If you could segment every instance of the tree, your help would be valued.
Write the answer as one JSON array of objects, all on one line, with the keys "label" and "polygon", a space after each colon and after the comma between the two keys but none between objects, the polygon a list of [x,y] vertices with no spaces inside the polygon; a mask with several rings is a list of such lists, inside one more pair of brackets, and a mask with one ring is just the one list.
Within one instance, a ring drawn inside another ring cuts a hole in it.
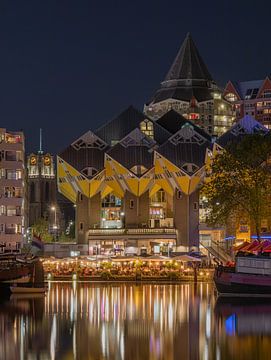
[{"label": "tree", "polygon": [[262,219],[270,216],[271,175],[270,169],[271,137],[269,133],[267,135],[257,134],[245,135],[240,142],[234,142],[220,153],[214,158],[210,167],[207,171],[206,183],[203,187],[202,192],[207,199],[207,204],[208,213],[207,222],[212,225],[222,224],[226,224],[231,217],[239,218],[244,217],[248,219],[254,224],[258,240],[260,240],[261,222]]},{"label": "tree", "polygon": [[53,240],[53,236],[49,233],[49,223],[43,218],[41,218],[36,221],[36,222],[32,227],[33,235],[39,237],[42,241],[46,242],[50,242]]}]

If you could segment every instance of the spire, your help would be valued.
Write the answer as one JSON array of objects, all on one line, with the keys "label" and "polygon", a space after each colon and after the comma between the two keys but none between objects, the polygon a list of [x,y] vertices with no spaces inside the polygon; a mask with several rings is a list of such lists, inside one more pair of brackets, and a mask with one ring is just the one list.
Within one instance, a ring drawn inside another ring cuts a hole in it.
[{"label": "spire", "polygon": [[188,33],[169,71],[166,76],[164,82],[175,80],[186,79],[202,79],[206,80],[213,81],[212,77],[209,72],[199,53],[197,48],[189,32]]},{"label": "spire", "polygon": [[43,154],[42,145],[42,130],[40,127],[40,136],[39,145],[39,149],[38,153],[41,154]]}]

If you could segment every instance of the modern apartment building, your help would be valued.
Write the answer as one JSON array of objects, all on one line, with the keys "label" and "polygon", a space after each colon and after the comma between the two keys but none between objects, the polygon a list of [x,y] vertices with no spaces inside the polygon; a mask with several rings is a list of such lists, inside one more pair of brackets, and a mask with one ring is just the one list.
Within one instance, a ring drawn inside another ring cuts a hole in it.
[{"label": "modern apartment building", "polygon": [[234,122],[235,116],[234,110],[230,102],[224,98],[221,90],[213,79],[198,50],[190,34],[188,34],[185,39],[177,55],[164,80],[151,99],[144,107],[144,113],[154,121],[172,109],[176,111],[187,119],[191,121],[211,135],[219,136],[228,130]]},{"label": "modern apartment building", "polygon": [[244,117],[245,115],[249,115],[253,117],[262,124],[271,130],[271,80],[268,75],[264,80],[244,81],[229,81],[226,86],[224,92],[224,96],[228,101],[232,103],[233,109],[236,114],[236,119],[237,121]]},{"label": "modern apartment building", "polygon": [[173,247],[185,251],[199,247],[199,186],[202,181],[206,152],[212,148],[211,137],[193,123],[172,110],[154,122],[136,109],[130,107],[98,129],[84,134],[58,155],[58,188],[61,193],[73,202],[76,208],[76,235],[78,243],[89,245],[89,253],[105,253],[109,251],[124,252],[168,252]]},{"label": "modern apartment building", "polygon": [[21,132],[11,132],[3,128],[0,128],[0,247],[0,252],[19,250],[21,246],[25,229],[26,215],[25,190],[25,175],[24,158],[25,154],[24,145],[24,134]]}]

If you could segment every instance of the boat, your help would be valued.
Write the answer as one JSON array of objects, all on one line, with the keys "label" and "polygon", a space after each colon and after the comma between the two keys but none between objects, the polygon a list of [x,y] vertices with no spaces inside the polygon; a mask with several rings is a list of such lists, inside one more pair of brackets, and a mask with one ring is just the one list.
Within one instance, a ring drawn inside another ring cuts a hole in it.
[{"label": "boat", "polygon": [[26,262],[18,262],[14,256],[12,257],[8,256],[8,257],[1,256],[0,261],[0,285],[5,286],[8,284],[11,284],[17,282],[27,283],[29,282],[33,272],[33,265]]},{"label": "boat", "polygon": [[10,289],[13,295],[14,294],[38,294],[45,293],[47,289],[44,287],[38,287],[28,286],[30,287],[24,286],[11,286]]},{"label": "boat", "polygon": [[214,274],[214,281],[218,292],[220,296],[243,296],[271,297],[271,257],[264,255],[242,255],[236,256],[235,263],[228,266],[218,265]]},{"label": "boat", "polygon": [[44,273],[42,263],[37,259],[33,266],[33,271],[31,279],[29,283],[25,284],[19,284],[21,285],[15,284],[10,287],[10,291],[14,294],[37,294],[37,293],[41,294],[45,294],[46,290],[47,290],[45,286],[44,285]]}]

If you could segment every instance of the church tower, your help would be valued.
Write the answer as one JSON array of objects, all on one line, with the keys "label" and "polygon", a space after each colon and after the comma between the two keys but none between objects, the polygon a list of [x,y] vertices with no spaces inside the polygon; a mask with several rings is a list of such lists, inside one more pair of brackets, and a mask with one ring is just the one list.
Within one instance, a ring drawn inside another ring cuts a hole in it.
[{"label": "church tower", "polygon": [[49,221],[50,228],[55,229],[58,227],[57,221],[56,187],[56,179],[53,155],[44,152],[42,148],[42,129],[40,129],[40,147],[38,153],[31,153],[27,158],[28,180],[28,192],[29,214],[29,227],[36,223],[38,219],[43,218]]}]

